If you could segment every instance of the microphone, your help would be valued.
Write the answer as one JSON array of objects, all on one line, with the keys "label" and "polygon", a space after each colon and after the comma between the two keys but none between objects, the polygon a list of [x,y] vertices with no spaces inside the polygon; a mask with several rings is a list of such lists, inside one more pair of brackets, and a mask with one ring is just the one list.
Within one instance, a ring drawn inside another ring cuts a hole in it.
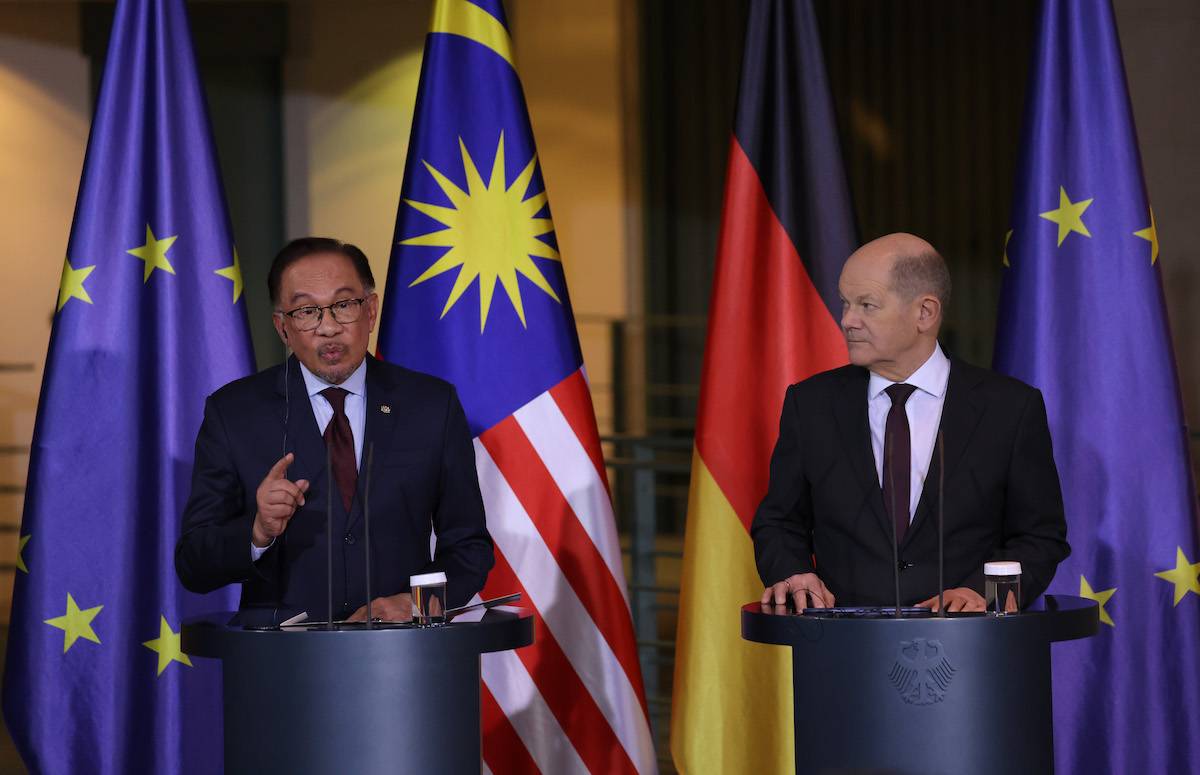
[{"label": "microphone", "polygon": [[370,564],[371,552],[369,507],[370,480],[373,457],[373,442],[368,445],[366,453],[366,470],[364,479],[363,506],[364,528],[365,576],[366,606],[366,615],[367,629],[373,629],[371,582],[371,568]]},{"label": "microphone", "polygon": [[[891,524],[893,557],[892,567],[894,579],[895,601],[895,615],[898,620],[901,616],[901,605],[899,575],[898,540],[895,517],[896,511],[896,501],[894,471],[892,466],[888,466],[888,472],[891,506],[889,520]],[[885,457],[885,461],[892,460],[892,451],[893,439],[888,436]]]},{"label": "microphone", "polygon": [[944,435],[940,428],[937,436],[938,452],[938,496],[937,511],[938,533],[938,605],[939,617],[945,618],[944,593],[944,475],[945,469],[944,446]]},{"label": "microphone", "polygon": [[327,501],[326,507],[327,553],[327,610],[326,627],[331,630],[336,629],[333,617],[333,575],[332,571],[333,543],[333,520],[332,497],[334,486],[332,476],[331,449],[326,444]]}]

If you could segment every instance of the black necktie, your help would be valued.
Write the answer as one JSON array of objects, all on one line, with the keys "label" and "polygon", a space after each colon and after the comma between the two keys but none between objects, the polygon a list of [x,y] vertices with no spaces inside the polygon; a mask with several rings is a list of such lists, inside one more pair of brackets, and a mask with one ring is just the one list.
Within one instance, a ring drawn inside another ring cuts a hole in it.
[{"label": "black necktie", "polygon": [[345,511],[349,513],[356,487],[357,471],[353,434],[344,406],[348,391],[341,388],[331,387],[320,392],[330,403],[334,413],[324,432],[324,440],[330,452],[334,478],[341,496]]},{"label": "black necktie", "polygon": [[909,523],[911,472],[911,446],[910,427],[904,405],[916,388],[912,385],[899,383],[889,386],[886,390],[892,402],[886,421],[884,439],[883,490],[885,506],[895,525],[897,543],[902,542]]}]

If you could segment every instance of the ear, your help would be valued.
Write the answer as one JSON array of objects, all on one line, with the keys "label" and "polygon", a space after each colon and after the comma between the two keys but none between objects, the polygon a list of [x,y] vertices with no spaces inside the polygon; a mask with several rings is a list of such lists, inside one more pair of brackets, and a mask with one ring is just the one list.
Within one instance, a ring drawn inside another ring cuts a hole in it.
[{"label": "ear", "polygon": [[932,331],[936,332],[940,325],[942,314],[941,304],[937,296],[927,295],[919,299],[917,325],[918,331],[923,334]]},{"label": "ear", "polygon": [[369,326],[368,331],[369,333],[374,331],[378,314],[378,295],[373,291],[368,297],[366,303],[366,308]]},{"label": "ear", "polygon": [[283,321],[283,315],[279,313],[272,313],[272,319],[273,325],[277,333],[285,347],[290,347],[288,340],[288,334]]}]

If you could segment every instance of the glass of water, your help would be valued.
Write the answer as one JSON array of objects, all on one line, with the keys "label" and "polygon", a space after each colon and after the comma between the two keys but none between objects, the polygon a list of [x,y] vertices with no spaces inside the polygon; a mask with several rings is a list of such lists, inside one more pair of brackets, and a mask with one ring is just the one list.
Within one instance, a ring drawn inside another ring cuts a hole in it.
[{"label": "glass of water", "polygon": [[413,606],[413,621],[418,626],[432,626],[446,624],[446,594],[447,578],[444,571],[410,576],[410,583]]},{"label": "glass of water", "polygon": [[1019,562],[1011,561],[985,563],[984,569],[985,579],[985,604],[988,615],[997,616],[1004,616],[1008,614],[1007,603],[1010,593],[1018,607],[1020,603],[1020,586],[1021,566]]}]

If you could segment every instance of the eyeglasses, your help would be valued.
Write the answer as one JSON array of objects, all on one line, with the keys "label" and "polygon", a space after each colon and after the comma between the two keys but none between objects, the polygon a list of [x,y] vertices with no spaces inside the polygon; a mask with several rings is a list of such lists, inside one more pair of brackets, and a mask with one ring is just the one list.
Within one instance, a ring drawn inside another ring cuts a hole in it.
[{"label": "eyeglasses", "polygon": [[323,319],[324,312],[328,310],[336,323],[345,325],[355,322],[359,319],[362,307],[366,300],[365,298],[338,300],[332,304],[321,306],[303,306],[292,310],[279,313],[292,319],[293,323],[299,331],[311,331],[319,327]]}]

